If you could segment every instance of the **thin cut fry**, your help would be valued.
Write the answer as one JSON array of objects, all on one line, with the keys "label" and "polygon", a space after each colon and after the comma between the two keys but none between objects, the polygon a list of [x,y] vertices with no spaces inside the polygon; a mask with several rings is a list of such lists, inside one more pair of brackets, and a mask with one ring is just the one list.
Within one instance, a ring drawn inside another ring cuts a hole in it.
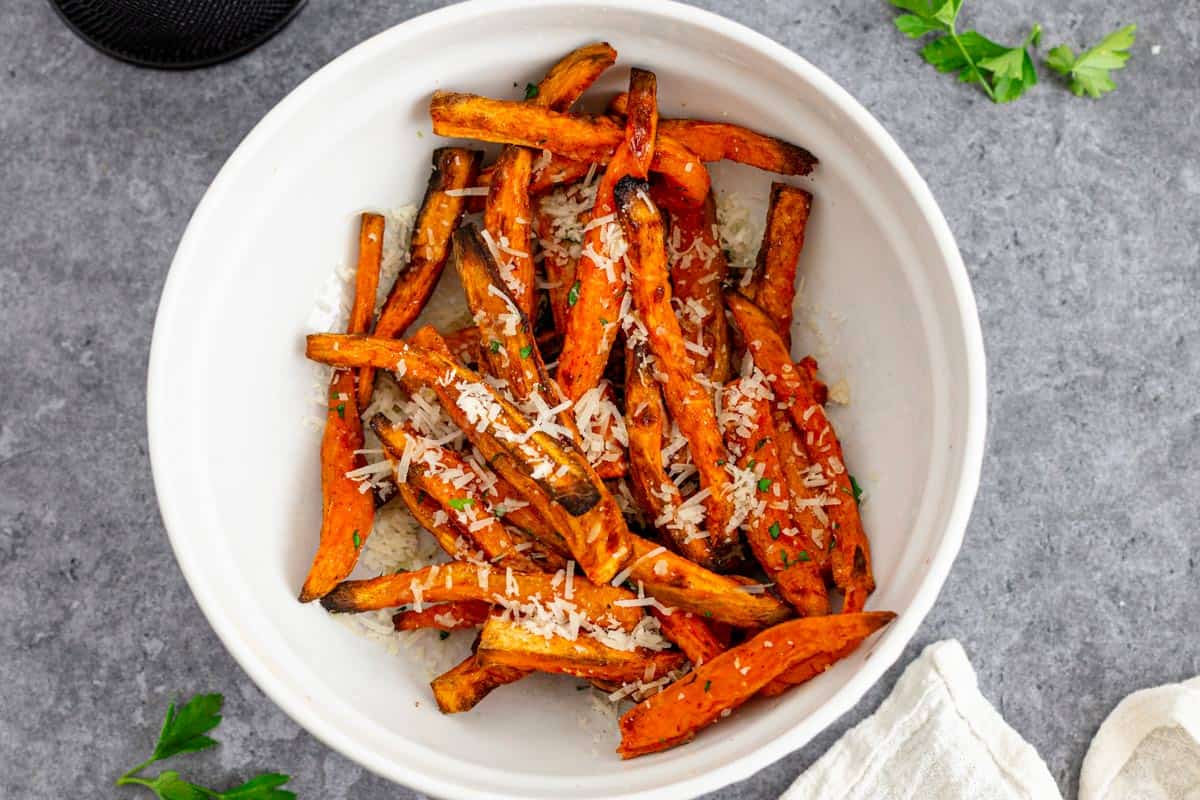
[{"label": "thin cut fry", "polygon": [[734,524],[730,476],[724,466],[728,458],[717,423],[712,397],[691,371],[681,330],[671,302],[672,296],[667,267],[662,216],[648,197],[646,183],[626,178],[616,188],[617,213],[629,248],[627,255],[631,263],[633,303],[645,327],[647,340],[657,366],[668,377],[663,386],[666,403],[674,420],[688,441],[703,491],[710,492],[705,500],[707,530],[714,564],[734,564],[740,555],[738,533]]},{"label": "thin cut fry", "polygon": [[636,596],[622,588],[593,584],[580,575],[569,581],[546,574],[518,573],[486,565],[456,561],[404,573],[395,573],[365,580],[344,581],[322,599],[322,605],[332,613],[359,612],[411,605],[423,607],[423,603],[436,603],[470,600],[489,602],[550,603],[558,598],[571,603],[590,620],[598,624],[610,622],[630,631],[643,616],[641,608],[614,605],[616,601],[631,599]]},{"label": "thin cut fry", "polygon": [[778,455],[776,434],[771,414],[772,396],[767,388],[739,378],[723,389],[722,421],[728,449],[739,461],[739,466],[757,475],[756,499],[764,505],[762,513],[751,514],[743,525],[747,542],[759,563],[776,584],[781,594],[802,616],[826,615],[829,611],[828,597],[814,545],[805,530],[794,525],[788,495],[788,487]]},{"label": "thin cut fry", "polygon": [[642,509],[647,511],[648,521],[669,540],[675,550],[698,564],[711,568],[715,566],[713,549],[707,535],[686,515],[679,515],[678,510],[685,500],[663,466],[664,430],[666,426],[666,414],[659,385],[653,374],[653,361],[645,341],[634,342],[631,336],[626,357],[626,428],[629,441],[630,488]]},{"label": "thin cut fry", "polygon": [[[354,300],[351,309],[346,333],[363,334],[370,332],[374,312],[380,274],[385,224],[384,216],[372,213],[362,213],[359,236],[359,262],[355,278]],[[371,388],[370,381],[359,380],[357,402],[358,409],[365,409],[370,403]]]},{"label": "thin cut fry", "polygon": [[393,616],[393,623],[396,630],[401,631],[431,628],[446,631],[474,628],[482,625],[491,614],[491,604],[484,601],[457,601],[429,606],[420,611],[408,610],[400,612]]},{"label": "thin cut fry", "polygon": [[776,182],[771,185],[770,199],[763,239],[758,254],[754,280],[744,292],[751,299],[772,319],[776,320],[778,329],[787,347],[791,347],[791,332],[798,258],[803,247],[806,227],[812,203],[812,195],[803,189]]},{"label": "thin cut fry", "polygon": [[772,419],[781,467],[788,487],[788,497],[794,523],[814,545],[810,553],[824,576],[829,574],[828,520],[823,521],[818,515],[820,508],[817,504],[827,479],[810,471],[811,466],[803,440],[797,433],[790,416],[778,409],[772,409]]},{"label": "thin cut fry", "polygon": [[631,164],[631,174],[643,180],[647,177],[654,154],[658,123],[658,113],[656,92],[657,86],[655,73],[636,68],[631,69],[628,99],[629,110],[626,121],[625,136],[625,143],[632,157]]},{"label": "thin cut fry", "polygon": [[484,624],[476,656],[484,666],[499,665],[528,670],[572,675],[577,677],[624,683],[660,677],[682,667],[685,660],[684,655],[676,651],[658,652],[643,650],[626,651],[607,646],[591,637],[583,636],[570,640],[554,635],[547,637],[534,632],[515,622],[493,617]]},{"label": "thin cut fry", "polygon": [[659,179],[652,184],[651,199],[668,212],[670,221],[668,248],[673,296],[679,308],[679,323],[685,341],[696,343],[687,352],[694,371],[708,376],[715,383],[725,383],[731,375],[731,350],[721,288],[728,276],[728,265],[718,236],[714,197],[710,192],[703,205],[698,207],[674,201],[676,194]]},{"label": "thin cut fry", "polygon": [[591,219],[596,225],[586,232],[583,253],[576,266],[576,302],[569,310],[556,378],[566,397],[575,402],[599,383],[619,329],[621,301],[627,287],[626,271],[616,248],[620,246],[619,228],[611,222],[615,209],[613,190],[617,182],[629,172],[631,158],[627,148],[622,144],[601,179],[597,189]]},{"label": "thin cut fry", "polygon": [[[436,91],[431,99],[430,111],[434,132],[440,136],[465,138],[544,149],[573,160],[589,163],[607,163],[625,138],[621,127],[609,117],[560,113],[518,102],[493,99],[470,94]],[[707,173],[696,168],[701,162],[689,149],[669,136],[657,135],[651,171],[667,173],[693,203],[701,203],[709,188]]]},{"label": "thin cut fry", "polygon": [[630,567],[632,579],[642,583],[646,593],[669,607],[689,611],[710,620],[744,628],[769,627],[794,615],[789,607],[771,595],[732,576],[720,575],[641,537],[632,536],[636,556]]},{"label": "thin cut fry", "polygon": [[742,704],[778,676],[819,654],[841,651],[851,643],[858,643],[893,619],[895,615],[889,612],[870,613],[803,618],[783,623],[760,633],[748,641],[721,654],[627,712],[620,720],[622,739],[617,752],[624,758],[631,758],[667,749],[690,740],[703,728],[717,721]]},{"label": "thin cut fry", "polygon": [[489,561],[501,566],[527,572],[536,572],[542,569],[518,547],[522,542],[510,535],[504,525],[486,507],[480,482],[470,466],[457,453],[436,445],[430,445],[412,431],[391,423],[382,415],[377,415],[371,422],[371,427],[383,444],[393,464],[404,459],[407,451],[411,463],[407,467],[407,480],[437,502],[467,540],[475,543]]},{"label": "thin cut fry", "polygon": [[863,528],[855,494],[844,460],[841,445],[816,395],[815,380],[808,368],[793,366],[787,349],[772,320],[750,300],[731,292],[726,297],[726,302],[757,366],[773,379],[772,386],[778,399],[788,405],[787,410],[797,430],[805,435],[805,446],[811,462],[820,466],[824,477],[829,482],[821,496],[822,511],[829,519],[830,558],[834,583],[853,600],[852,608],[860,606],[875,587],[871,566],[869,543]]},{"label": "thin cut fry", "polygon": [[[501,153],[491,171],[484,220],[485,228],[502,252],[499,258],[506,284],[521,311],[531,318],[535,309],[534,272],[530,226],[533,214],[530,198],[530,181],[534,154],[526,147],[508,146]],[[603,71],[615,62],[616,52],[605,42],[580,47],[556,63],[537,87],[537,93],[527,102],[558,111],[566,111]]]},{"label": "thin cut fry", "polygon": [[458,665],[431,681],[432,692],[441,712],[446,714],[467,712],[492,691],[500,686],[515,682],[528,675],[530,671],[499,665],[485,666],[479,663],[473,653]]},{"label": "thin cut fry", "polygon": [[[360,491],[361,485],[346,474],[366,464],[360,451],[364,441],[358,401],[362,387],[361,379],[356,385],[354,369],[334,369],[327,399],[327,413],[321,448],[322,524],[318,548],[299,596],[300,602],[309,602],[324,595],[354,570],[361,547],[371,533],[374,520],[375,500],[373,493]],[[355,281],[355,293],[348,325],[350,333],[363,333],[374,309],[380,265],[383,221],[378,215],[364,214],[360,228],[360,249]]]},{"label": "thin cut fry", "polygon": [[462,533],[447,519],[441,522],[439,513],[442,509],[438,503],[408,483],[396,484],[397,493],[415,521],[428,531],[443,550],[453,558],[463,559],[469,556],[468,548],[462,547],[468,543]]},{"label": "thin cut fry", "polygon": [[[804,175],[810,173],[819,161],[813,154],[801,147],[738,125],[724,122],[708,122],[690,119],[664,119],[660,120],[660,130],[678,141],[708,163],[725,159],[753,166],[766,171],[787,175]],[[628,95],[620,94],[610,100],[608,112],[624,117],[627,113]]]},{"label": "thin cut fry", "polygon": [[[437,284],[448,256],[450,237],[460,222],[465,206],[464,197],[447,194],[451,190],[468,188],[473,185],[482,156],[482,152],[461,148],[439,148],[433,152],[433,169],[413,231],[407,267],[397,278],[384,304],[372,334],[383,339],[401,336],[421,312]],[[360,381],[364,386],[362,397],[370,398],[373,385],[373,369],[363,369]]]}]

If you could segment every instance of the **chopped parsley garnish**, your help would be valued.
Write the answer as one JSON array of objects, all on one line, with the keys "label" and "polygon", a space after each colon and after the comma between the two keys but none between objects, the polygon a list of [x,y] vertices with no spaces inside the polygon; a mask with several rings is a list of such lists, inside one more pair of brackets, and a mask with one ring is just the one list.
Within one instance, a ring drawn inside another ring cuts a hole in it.
[{"label": "chopped parsley garnish", "polygon": [[747,469],[752,470],[756,467],[757,462],[756,459],[751,458],[747,465]]},{"label": "chopped parsley garnish", "polygon": [[527,101],[535,98],[539,95],[539,90],[538,86],[532,83],[527,83],[525,89],[524,97]]},{"label": "chopped parsley garnish", "polygon": [[610,324],[608,320],[603,317],[599,317],[599,321],[602,326],[606,326]]},{"label": "chopped parsley garnish", "polygon": [[772,539],[778,539],[781,534],[781,529],[779,523],[775,521],[769,528],[769,532]]},{"label": "chopped parsley garnish", "polygon": [[707,693],[710,689],[712,684],[712,680],[706,680],[704,688],[704,691]]},{"label": "chopped parsley garnish", "polygon": [[578,301],[580,288],[581,285],[579,280],[576,280],[567,293],[567,302],[569,307],[573,307]]},{"label": "chopped parsley garnish", "polygon": [[759,479],[757,483],[758,490],[765,492],[770,488],[772,482],[771,479],[763,477]]},{"label": "chopped parsley garnish", "polygon": [[465,508],[474,504],[474,500],[471,498],[453,498],[449,500],[449,504],[454,510],[463,511]]},{"label": "chopped parsley garnish", "polygon": [[782,564],[785,569],[789,567],[789,559],[788,554],[786,550],[781,550],[781,558]]},{"label": "chopped parsley garnish", "polygon": [[855,501],[856,505],[860,505],[863,492],[860,486],[853,475],[849,475],[849,480],[851,487],[851,493]]},{"label": "chopped parsley garnish", "polygon": [[341,419],[345,419],[345,403],[340,403],[336,408],[337,413]]},{"label": "chopped parsley garnish", "polygon": [[798,560],[801,562],[807,562],[811,561],[811,558],[806,550],[801,550],[799,553]]},{"label": "chopped parsley garnish", "polygon": [[361,548],[361,539],[358,528],[353,531],[352,537],[354,548],[357,550]]},{"label": "chopped parsley garnish", "polygon": [[770,437],[765,437],[757,441],[754,449],[756,450],[760,449],[770,441]]},{"label": "chopped parsley garnish", "polygon": [[491,340],[489,344],[490,350],[493,353],[497,353],[501,350],[502,344],[499,340]]},{"label": "chopped parsley garnish", "polygon": [[712,611],[705,611],[705,616],[711,618],[713,615]]},{"label": "chopped parsley garnish", "polygon": [[521,348],[519,352],[521,358],[525,359],[529,358],[533,351],[532,345],[526,345]]},{"label": "chopped parsley garnish", "polygon": [[443,631],[439,631],[439,639],[444,641],[444,640],[448,639],[450,635],[450,631],[441,630]]}]

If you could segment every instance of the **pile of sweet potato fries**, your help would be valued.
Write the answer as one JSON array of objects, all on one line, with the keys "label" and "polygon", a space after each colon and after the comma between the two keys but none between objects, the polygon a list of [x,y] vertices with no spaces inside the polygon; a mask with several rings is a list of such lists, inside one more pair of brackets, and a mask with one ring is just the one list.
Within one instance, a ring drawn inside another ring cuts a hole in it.
[{"label": "pile of sweet potato fries", "polygon": [[[758,264],[735,281],[722,252],[707,162],[730,160],[782,175],[807,175],[818,160],[802,147],[726,122],[658,118],[655,74],[632,68],[628,88],[597,115],[571,111],[584,92],[617,58],[607,43],[570,52],[520,102],[438,90],[429,104],[435,134],[504,145],[495,161],[484,167],[482,152],[457,146],[438,148],[404,268],[375,319],[384,219],[363,214],[353,307],[346,333],[309,335],[307,357],[334,367],[321,452],[323,517],[319,548],[299,598],[340,613],[397,608],[397,630],[479,628],[472,656],[431,683],[440,709],[466,712],[493,690],[535,671],[568,674],[639,703],[621,717],[620,755],[627,758],[672,748],[756,695],[774,696],[823,672],[895,616],[862,609],[875,584],[855,485],[824,407],[827,393],[811,358],[793,362],[790,336],[797,267],[813,196],[800,187],[774,182]],[[347,580],[383,500],[402,503],[449,555],[450,562],[367,580]],[[409,396],[419,395],[453,424],[454,438],[438,437],[417,419],[361,418],[375,391],[375,370],[387,370]],[[475,324],[458,330],[411,329],[449,262],[458,274]],[[348,474],[363,467],[364,424],[377,435],[393,468],[388,491],[375,491]],[[552,202],[577,204],[565,221]],[[481,210],[483,227],[462,221]]]}]

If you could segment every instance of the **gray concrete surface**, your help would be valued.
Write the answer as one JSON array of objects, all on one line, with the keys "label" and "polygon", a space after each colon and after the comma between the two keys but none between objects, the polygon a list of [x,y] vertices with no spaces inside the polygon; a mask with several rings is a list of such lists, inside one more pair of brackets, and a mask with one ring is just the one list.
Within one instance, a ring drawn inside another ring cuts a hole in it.
[{"label": "gray concrete surface", "polygon": [[[902,660],[941,637],[959,637],[975,661],[983,691],[1017,730],[1038,748],[1069,797],[1089,738],[1114,704],[1131,690],[1200,674],[1200,532],[1200,248],[1196,234],[1200,216],[1200,1],[1128,0],[1116,9],[1103,0],[967,2],[967,19],[1001,40],[1015,40],[1034,19],[1045,25],[1048,43],[1086,43],[1126,21],[1141,24],[1140,41],[1116,94],[1097,102],[1073,98],[1043,69],[1044,85],[1012,107],[999,107],[920,62],[914,45],[897,34],[883,2],[817,3],[708,0],[703,4],[780,40],[832,75],[882,120],[928,179],[958,238],[977,292],[990,364],[990,430],[983,482],[965,545],[939,601]],[[281,36],[243,59],[211,70],[178,74],[144,71],[109,60],[81,43],[38,0],[4,0],[0,13],[0,373],[8,410],[0,425],[0,798],[112,797],[111,780],[144,755],[170,694],[223,690],[229,698],[221,749],[195,759],[189,771],[214,782],[264,766],[288,771],[304,798],[412,798],[321,745],[274,708],[226,654],[193,602],[171,554],[157,510],[146,456],[144,382],[153,316],[168,264],[191,211],[225,158],[260,116],[311,72],[367,36],[441,3],[386,0],[312,3]],[[772,799],[842,733],[876,706],[899,674],[896,666],[856,709],[798,753],[715,796]]]}]

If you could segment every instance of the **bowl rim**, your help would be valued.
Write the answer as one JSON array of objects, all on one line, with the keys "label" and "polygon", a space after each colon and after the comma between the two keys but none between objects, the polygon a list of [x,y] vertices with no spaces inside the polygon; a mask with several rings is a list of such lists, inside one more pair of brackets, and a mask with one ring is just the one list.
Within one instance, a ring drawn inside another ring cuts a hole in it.
[{"label": "bowl rim", "polygon": [[254,682],[286,714],[321,742],[380,776],[422,792],[444,797],[508,797],[438,777],[357,747],[351,735],[337,727],[306,699],[278,683],[231,617],[217,607],[214,588],[201,578],[203,570],[180,532],[186,526],[177,509],[177,490],[168,468],[167,432],[156,424],[172,342],[167,330],[176,308],[188,299],[181,293],[182,276],[197,249],[200,234],[243,163],[257,156],[261,145],[291,112],[326,83],[392,45],[392,41],[498,10],[586,7],[620,10],[701,27],[755,51],[799,75],[853,121],[896,171],[904,189],[911,195],[934,237],[954,295],[967,375],[965,432],[956,492],[940,542],[910,604],[875,645],[870,659],[822,706],[777,739],[747,755],[670,784],[619,795],[622,799],[707,792],[746,778],[797,749],[853,707],[899,658],[938,596],[962,542],[980,480],[986,428],[986,368],[980,320],[969,277],[950,228],[924,179],[888,132],[857,100],[818,67],[769,37],[715,13],[669,0],[648,5],[640,0],[468,0],[403,21],[350,48],[301,82],[257,123],[228,158],[197,205],[181,239],[164,284],[154,326],[147,376],[147,427],[151,470],[162,519],[179,566],[199,607],[229,653]]}]

